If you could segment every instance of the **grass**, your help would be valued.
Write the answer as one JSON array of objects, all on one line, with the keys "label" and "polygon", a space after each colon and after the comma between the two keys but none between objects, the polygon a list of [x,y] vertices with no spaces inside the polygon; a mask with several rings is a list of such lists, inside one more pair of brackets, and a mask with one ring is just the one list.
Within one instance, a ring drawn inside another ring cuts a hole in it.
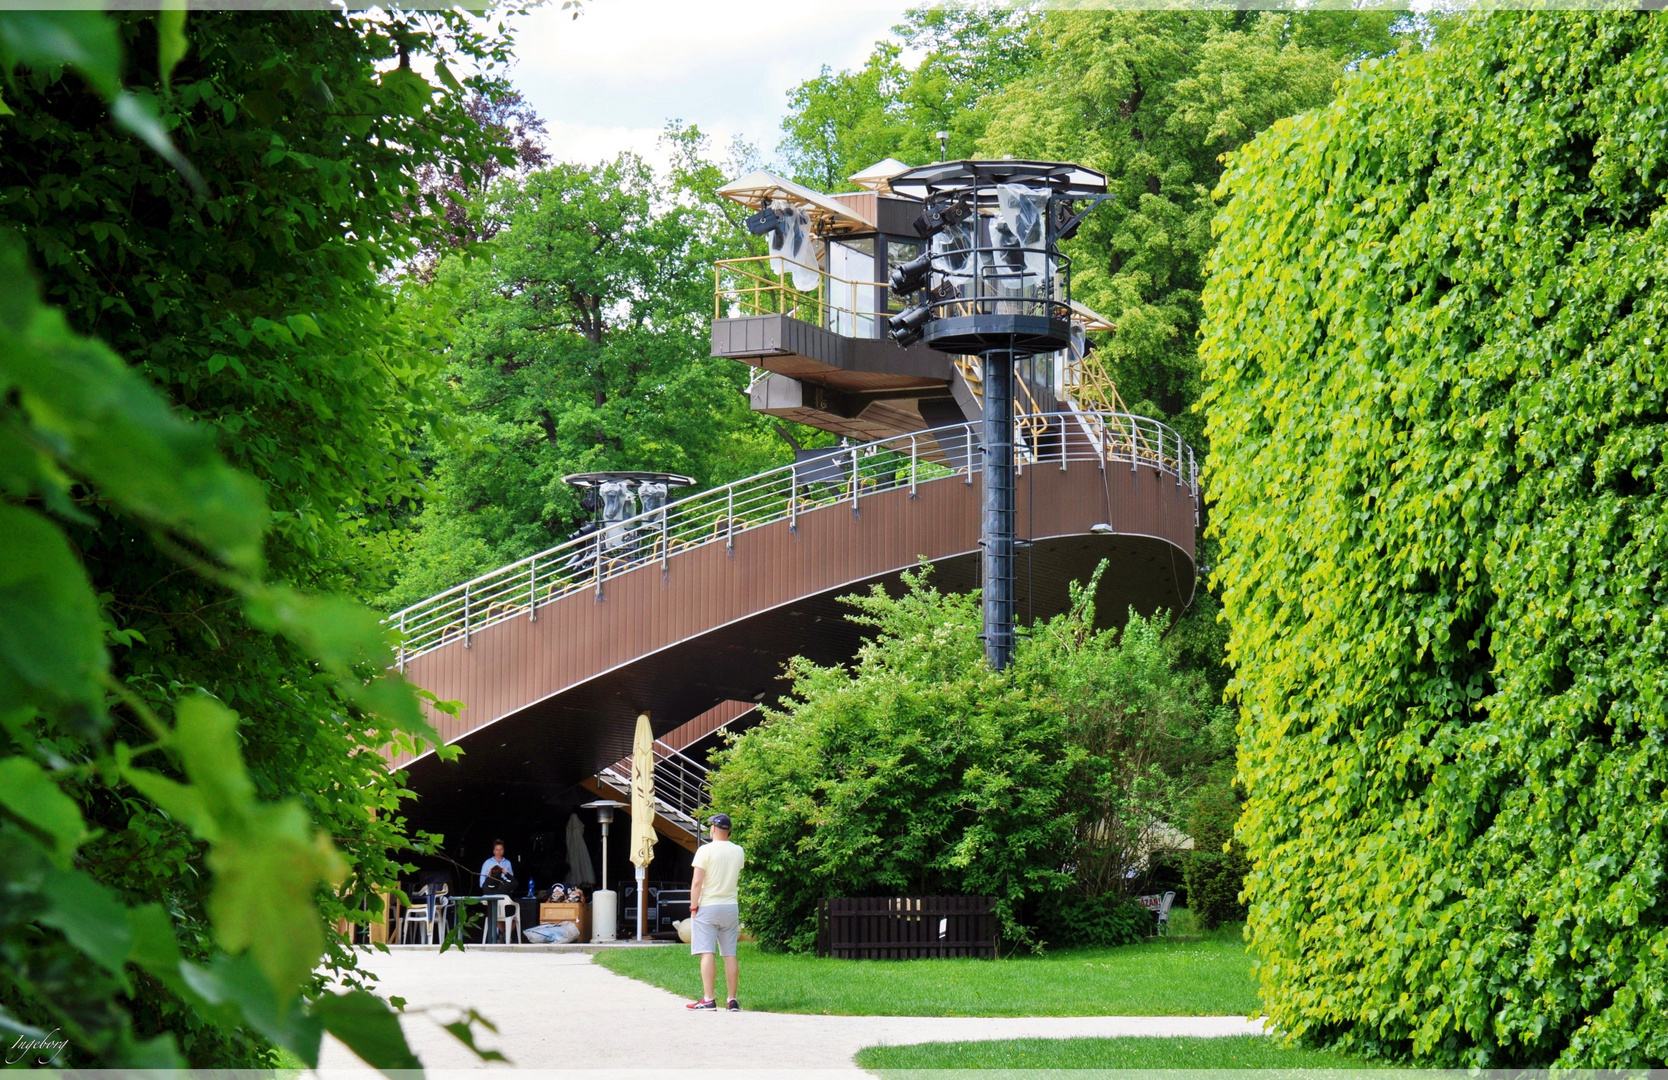
[{"label": "grass", "polygon": [[872,1047],[860,1051],[854,1060],[860,1068],[878,1071],[959,1069],[1002,1070],[1068,1070],[1349,1069],[1370,1067],[1365,1063],[1336,1053],[1283,1046],[1279,1040],[1260,1036],[1236,1036],[1211,1038],[1147,1037],[1010,1040],[1006,1041],[937,1043]]},{"label": "grass", "polygon": [[[1249,960],[1238,927],[1227,927],[1193,941],[1165,940],[1114,948],[1061,950],[997,960],[960,959],[897,961],[853,961],[761,952],[756,945],[740,945],[740,1000],[747,1009],[795,1013],[915,1016],[1249,1015],[1259,1011]],[[694,999],[700,990],[697,961],[681,948],[605,951],[595,955],[596,962],[616,972]]]}]

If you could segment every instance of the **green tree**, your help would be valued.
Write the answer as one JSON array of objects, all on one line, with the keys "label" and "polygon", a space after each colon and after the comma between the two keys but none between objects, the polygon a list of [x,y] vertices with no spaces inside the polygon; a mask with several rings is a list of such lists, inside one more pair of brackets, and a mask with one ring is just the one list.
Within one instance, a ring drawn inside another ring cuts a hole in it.
[{"label": "green tree", "polygon": [[1239,833],[1254,866],[1245,883],[1265,1005],[1275,1025],[1295,1035],[1439,1065],[1645,1067],[1667,1063],[1668,838],[1662,626],[1668,382],[1662,360],[1668,143],[1662,126],[1668,22],[1653,14],[1516,13],[1460,18],[1430,54],[1366,66],[1331,106],[1277,125],[1233,158],[1205,302],[1204,358],[1220,563],[1241,721],[1240,772],[1248,798]]},{"label": "green tree", "polygon": [[[408,691],[378,676],[388,651],[373,615],[322,594],[358,591],[384,555],[366,536],[419,489],[408,451],[434,410],[433,369],[382,279],[443,224],[411,213],[419,192],[411,162],[430,157],[469,171],[504,154],[471,123],[461,104],[466,89],[491,90],[491,77],[453,78],[448,62],[490,69],[506,49],[460,14],[365,17],[311,12],[194,14],[152,16],[13,12],[0,15],[7,81],[0,182],[6,312],[0,366],[0,481],[5,497],[0,724],[7,884],[5,995],[10,1031],[64,1029],[74,1063],[269,1065],[274,1042],[310,1059],[329,1008],[371,1008],[391,1039],[388,1008],[324,997],[318,958],[351,985],[363,982],[332,923],[375,918],[400,869],[402,776],[385,771],[377,749],[425,731]],[[377,1062],[412,1063],[396,1037]],[[424,56],[433,61],[438,87],[412,69]]]},{"label": "green tree", "polygon": [[1037,942],[1039,936],[1083,941],[1091,934],[1126,940],[1140,935],[1151,918],[1129,910],[1122,894],[1165,820],[1178,821],[1197,771],[1222,756],[1227,744],[1227,720],[1198,677],[1175,669],[1163,645],[1164,621],[1131,616],[1124,631],[1094,631],[1093,584],[1076,590],[1071,611],[1037,627],[1022,642],[1010,674],[994,674],[982,660],[978,594],[944,595],[930,587],[925,571],[905,576],[905,592],[895,599],[881,589],[848,598],[856,622],[874,630],[851,669],[792,663],[793,696],[717,756],[712,802],[737,818],[736,837],[751,853],[742,893],[749,924],[769,947],[808,949],[814,941],[816,901],[825,896],[961,893],[993,896],[1010,946]]},{"label": "green tree", "polygon": [[[396,608],[487,570],[559,543],[584,517],[564,474],[615,469],[655,469],[688,474],[704,485],[730,481],[775,464],[787,448],[746,407],[744,366],[708,356],[714,259],[731,253],[737,243],[731,222],[698,190],[665,191],[642,160],[628,154],[602,166],[557,165],[513,180],[497,190],[489,210],[505,227],[472,258],[449,258],[440,264],[432,287],[412,292],[415,303],[437,306],[457,323],[450,333],[447,374],[466,421],[430,444],[435,464],[424,507],[411,539],[408,566],[386,603]],[[699,132],[685,132],[679,166],[686,183],[710,180],[698,158]]]},{"label": "green tree", "polygon": [[1394,12],[1095,11],[1049,13],[1036,31],[1027,75],[982,103],[989,116],[979,153],[1077,161],[1108,174],[1111,200],[1091,213],[1066,249],[1074,258],[1074,294],[1118,327],[1099,344],[1098,356],[1133,412],[1169,421],[1202,447],[1203,420],[1191,410],[1201,390],[1196,349],[1204,259],[1211,247],[1212,190],[1221,174],[1220,158],[1272,123],[1329,101],[1347,64],[1395,50]]},{"label": "green tree", "polygon": [[[939,159],[938,131],[948,132],[951,156],[968,156],[981,139],[988,117],[980,101],[1023,73],[1028,59],[1026,43],[1037,17],[1026,6],[980,3],[912,9],[893,31],[898,39],[879,43],[861,69],[835,72],[825,66],[820,74],[789,91],[790,114],[781,124],[785,135],[779,149],[796,180],[823,191],[847,191],[850,175],[889,156],[916,165]],[[922,54],[913,68],[904,63],[905,52]]]}]

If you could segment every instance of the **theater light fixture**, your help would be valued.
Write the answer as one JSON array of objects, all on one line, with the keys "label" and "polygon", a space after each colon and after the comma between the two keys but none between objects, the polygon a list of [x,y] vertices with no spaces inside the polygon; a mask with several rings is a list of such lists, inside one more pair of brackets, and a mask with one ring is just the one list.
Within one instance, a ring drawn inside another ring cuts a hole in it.
[{"label": "theater light fixture", "polygon": [[908,347],[921,340],[923,327],[930,317],[932,307],[924,304],[906,310],[887,319],[889,336],[901,347]]},{"label": "theater light fixture", "polygon": [[745,219],[744,225],[752,235],[762,235],[778,229],[784,217],[779,211],[770,206],[765,206],[761,210]]},{"label": "theater light fixture", "polygon": [[914,228],[918,236],[929,238],[947,225],[953,225],[965,218],[970,213],[970,206],[964,201],[929,203],[915,222]]},{"label": "theater light fixture", "polygon": [[915,292],[924,287],[932,267],[933,254],[929,251],[892,268],[890,279],[890,288],[893,293],[902,296]]}]

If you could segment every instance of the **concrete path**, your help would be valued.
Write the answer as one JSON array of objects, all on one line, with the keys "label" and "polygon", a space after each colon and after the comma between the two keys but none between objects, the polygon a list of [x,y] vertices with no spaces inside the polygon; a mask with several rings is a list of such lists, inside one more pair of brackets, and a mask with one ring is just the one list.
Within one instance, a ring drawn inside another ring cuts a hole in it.
[{"label": "concrete path", "polygon": [[[429,1015],[408,1015],[403,1022],[409,1041],[430,1070],[480,1068],[478,1059],[436,1024],[456,1019],[456,1006],[472,1006],[499,1026],[498,1035],[482,1031],[481,1045],[502,1051],[518,1069],[559,1070],[563,1078],[709,1080],[719,1075],[771,1080],[810,1075],[822,1080],[870,1075],[852,1065],[853,1054],[870,1045],[1031,1037],[1214,1036],[1262,1033],[1262,1022],[1241,1017],[1094,1017],[994,1018],[854,1017],[755,1012],[693,1014],[684,1009],[685,999],[593,964],[590,955],[475,951],[368,953],[361,962],[380,976],[381,993],[406,998],[408,1014],[431,1009]],[[347,1049],[328,1037],[319,1072],[328,1080],[335,1074],[363,1073],[363,1067]]]}]

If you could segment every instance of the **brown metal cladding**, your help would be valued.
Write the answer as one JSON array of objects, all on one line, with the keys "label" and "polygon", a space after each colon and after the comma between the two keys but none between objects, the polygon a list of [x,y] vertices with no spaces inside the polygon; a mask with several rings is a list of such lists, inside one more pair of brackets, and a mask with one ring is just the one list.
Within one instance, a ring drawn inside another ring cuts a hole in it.
[{"label": "brown metal cladding", "polygon": [[[407,662],[406,678],[442,699],[463,703],[461,716],[430,715],[442,737],[466,750],[459,763],[439,763],[431,753],[412,764],[410,782],[440,821],[479,785],[534,787],[551,799],[603,765],[628,754],[636,712],[649,710],[656,735],[664,735],[722,701],[775,700],[781,664],[796,654],[827,664],[849,661],[860,638],[836,599],[875,582],[889,583],[924,559],[935,563],[935,584],[950,591],[976,586],[980,486],[977,474],[970,485],[961,475],[922,482],[914,499],[906,489],[859,497],[856,514],[849,501],[799,514],[796,531],[784,520],[734,534],[732,551],[719,541],[670,555],[665,572],[654,562],[603,583],[601,599],[588,590],[542,605],[535,620],[519,616],[474,633],[467,648],[458,640]],[[1103,557],[1112,561],[1098,597],[1102,622],[1120,621],[1126,609],[1180,608],[1191,600],[1194,581],[1195,504],[1188,488],[1149,466],[1074,460],[1064,472],[1056,461],[1026,466],[1017,479],[1018,534],[1035,542],[1018,559],[1020,617],[1047,617],[1064,608],[1067,581],[1085,579]],[[1112,525],[1114,536],[1089,534],[1098,522]]]}]

